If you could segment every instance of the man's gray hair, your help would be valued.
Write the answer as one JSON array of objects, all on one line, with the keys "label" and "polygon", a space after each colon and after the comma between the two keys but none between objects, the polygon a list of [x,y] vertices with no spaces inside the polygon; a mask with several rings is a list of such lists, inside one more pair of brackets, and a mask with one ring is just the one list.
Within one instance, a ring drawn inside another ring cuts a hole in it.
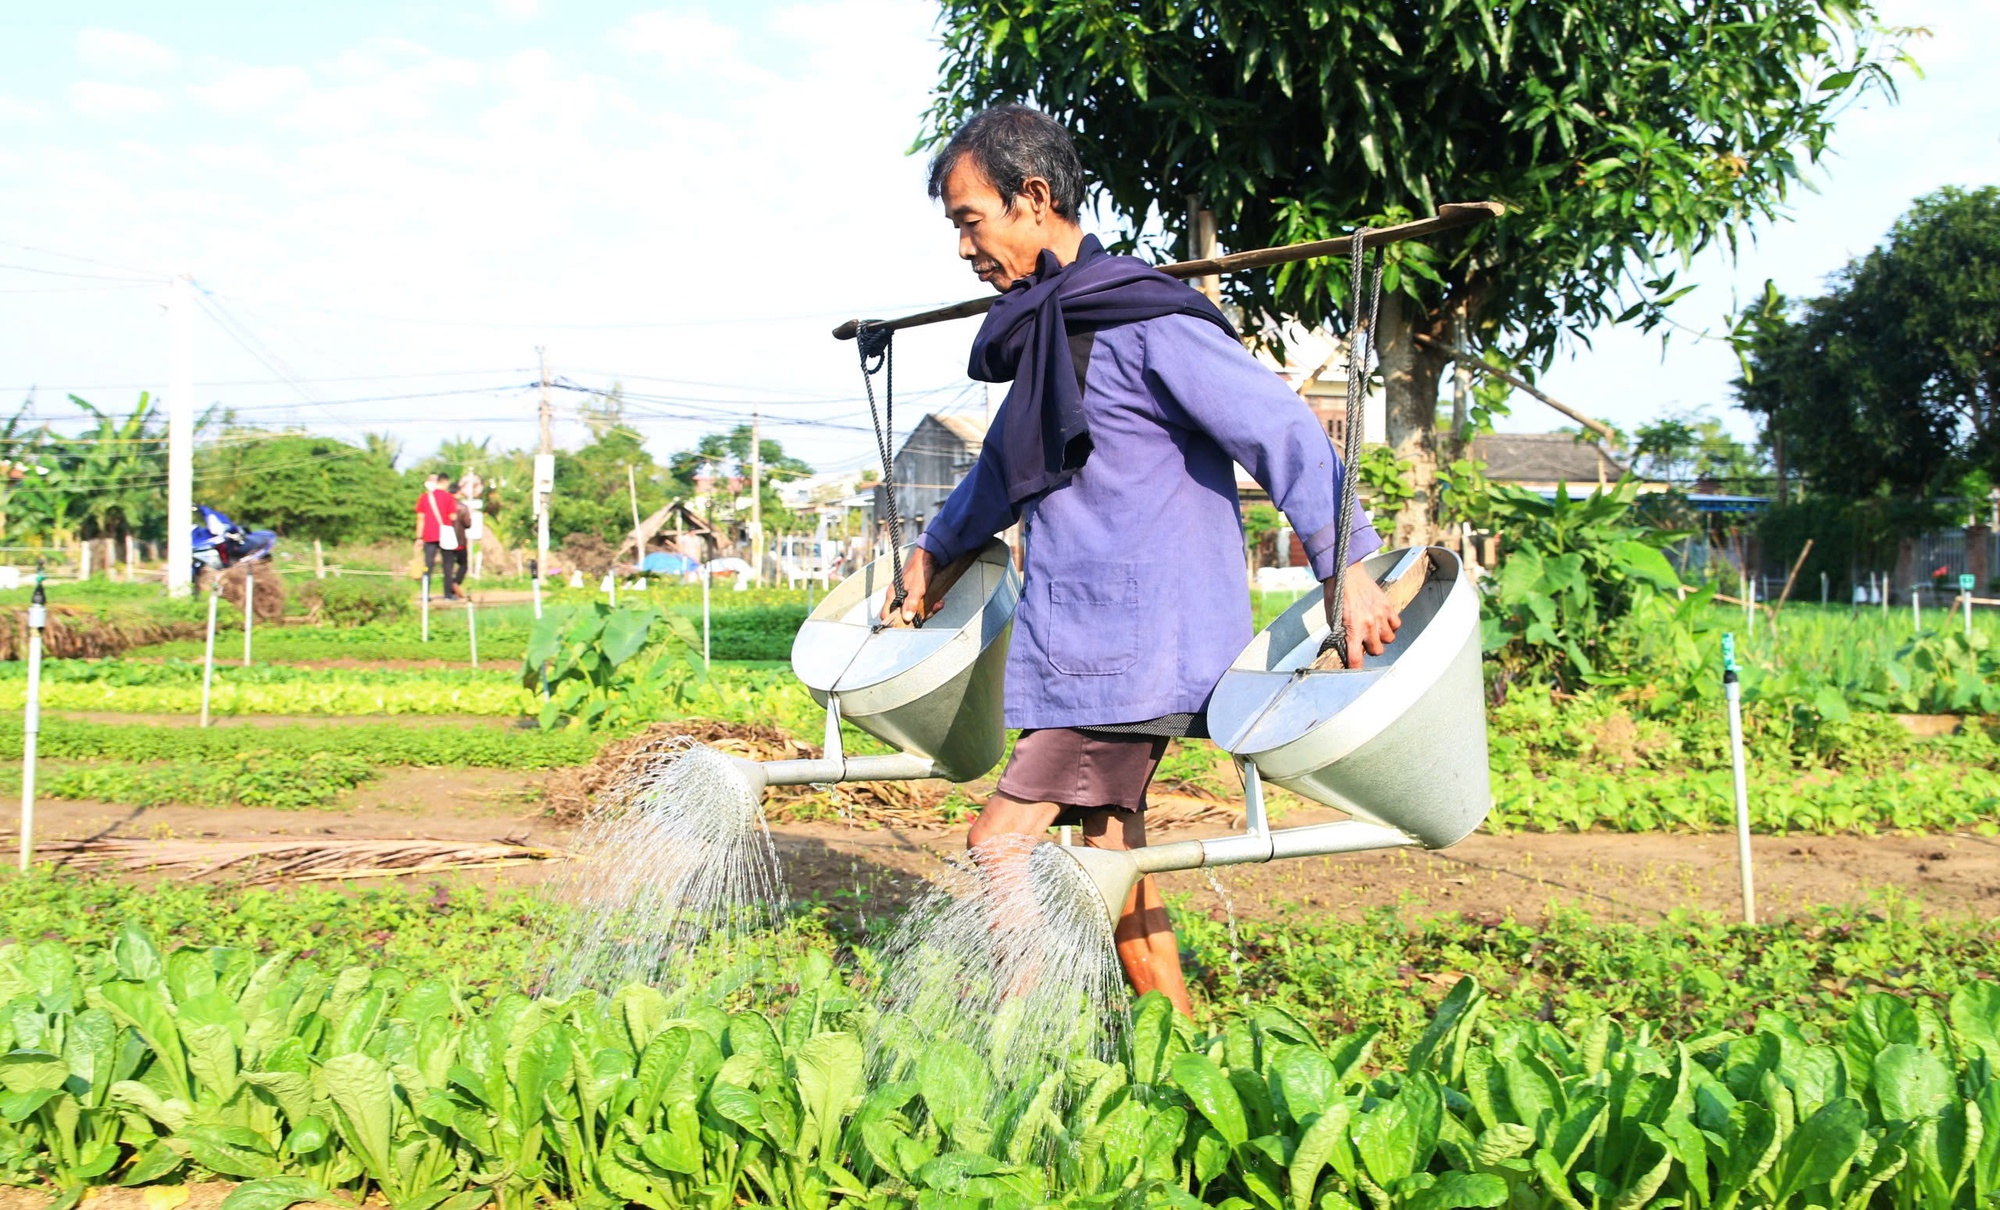
[{"label": "man's gray hair", "polygon": [[963,123],[931,161],[927,189],[932,200],[940,199],[945,180],[962,156],[969,155],[997,189],[1003,205],[1011,205],[1029,178],[1040,177],[1048,182],[1054,212],[1074,222],[1078,219],[1085,193],[1084,173],[1070,133],[1060,122],[1037,110],[1017,103],[988,108]]}]

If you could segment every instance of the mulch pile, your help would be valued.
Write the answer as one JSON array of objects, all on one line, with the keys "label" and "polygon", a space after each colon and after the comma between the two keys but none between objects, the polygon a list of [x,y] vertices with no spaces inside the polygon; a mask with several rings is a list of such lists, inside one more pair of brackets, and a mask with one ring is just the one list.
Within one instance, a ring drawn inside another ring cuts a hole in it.
[{"label": "mulch pile", "polygon": [[[52,605],[48,607],[42,650],[47,658],[101,658],[117,656],[133,648],[172,640],[201,637],[204,628],[196,623],[167,621],[101,612],[85,606]],[[26,658],[29,630],[26,606],[9,610],[7,616],[0,620],[0,660],[20,660]]]},{"label": "mulch pile", "polygon": [[254,837],[209,839],[145,839],[109,838],[42,842],[36,846],[35,856],[62,868],[171,875],[188,881],[227,874],[247,884],[406,876],[452,870],[488,869],[528,862],[567,859],[565,851],[531,845],[515,837],[479,842],[420,839],[379,839],[320,837]]},{"label": "mulch pile", "polygon": [[[634,766],[664,755],[676,740],[689,739],[738,757],[759,761],[819,758],[822,748],[797,740],[775,727],[686,718],[670,723],[655,723],[639,735],[604,746],[588,766],[555,770],[546,782],[545,799],[557,822],[574,825],[591,815],[603,791],[619,782]],[[955,787],[940,780],[841,783],[824,789],[811,786],[770,787],[765,794],[764,811],[770,823],[787,823],[837,820],[903,828],[937,827],[951,822],[940,809]],[[1241,826],[1241,810],[1236,804],[1181,794],[1155,798],[1148,812],[1148,824],[1154,831],[1213,825]]]}]

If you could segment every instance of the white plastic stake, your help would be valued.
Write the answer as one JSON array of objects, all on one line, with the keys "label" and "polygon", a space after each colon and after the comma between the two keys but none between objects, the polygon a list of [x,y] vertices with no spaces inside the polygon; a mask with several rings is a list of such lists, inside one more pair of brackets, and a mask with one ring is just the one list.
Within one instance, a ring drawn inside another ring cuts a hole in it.
[{"label": "white plastic stake", "polygon": [[242,664],[246,668],[252,665],[252,634],[254,610],[254,576],[246,572],[244,579],[244,644]]},{"label": "white plastic stake", "polygon": [[467,617],[471,667],[477,670],[478,664],[476,626],[476,615],[474,603],[470,595],[466,594],[465,604]]},{"label": "white plastic stake", "polygon": [[1755,623],[1756,580],[1746,575],[1744,600],[1746,615],[1745,619],[1746,627],[1746,637],[1754,635]]},{"label": "white plastic stake", "polygon": [[427,643],[429,636],[430,575],[427,570],[421,577],[421,641]]},{"label": "white plastic stake", "polygon": [[702,602],[704,669],[711,665],[710,649],[710,608],[711,574],[705,563],[702,569]]},{"label": "white plastic stake", "polygon": [[1971,593],[1962,593],[1963,609],[1964,633],[1966,638],[1970,639],[1973,625],[1972,608],[1973,603]]},{"label": "white plastic stake", "polygon": [[542,582],[539,565],[537,562],[530,577],[534,616],[538,621],[542,616],[542,594],[541,590]]},{"label": "white plastic stake", "polygon": [[326,577],[326,570],[321,539],[315,537],[314,542],[315,570],[316,578],[323,581]]},{"label": "white plastic stake", "polygon": [[39,720],[39,685],[41,673],[43,631],[46,624],[46,597],[39,573],[28,613],[29,641],[26,697],[23,742],[23,768],[19,842],[19,868],[24,874],[30,869],[32,861],[35,782]]},{"label": "white plastic stake", "polygon": [[210,701],[214,663],[215,641],[219,592],[211,590],[208,612],[200,726],[206,729],[210,719]]},{"label": "white plastic stake", "polygon": [[1735,797],[1735,807],[1744,920],[1746,924],[1756,924],[1755,899],[1741,715],[1740,686],[1735,657],[1734,635],[1725,634],[1723,638],[1725,692],[1728,708]]},{"label": "white plastic stake", "polygon": [[1919,586],[1913,585],[1911,589],[1911,601],[1913,620],[1913,631],[1920,633],[1922,628]]},{"label": "white plastic stake", "polygon": [[1822,606],[1828,605],[1829,595],[1830,582],[1828,574],[1823,571],[1820,575],[1822,590]]},{"label": "white plastic stake", "polygon": [[1885,572],[1880,575],[1880,602],[1882,614],[1886,621],[1890,606],[1889,573]]}]

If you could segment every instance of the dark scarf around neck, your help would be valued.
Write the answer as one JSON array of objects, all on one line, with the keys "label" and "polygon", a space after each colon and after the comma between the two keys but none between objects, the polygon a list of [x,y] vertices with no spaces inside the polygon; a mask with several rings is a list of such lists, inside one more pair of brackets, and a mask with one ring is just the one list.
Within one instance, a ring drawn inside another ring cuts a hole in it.
[{"label": "dark scarf around neck", "polygon": [[1064,482],[1085,464],[1093,447],[1068,340],[1071,327],[1095,329],[1182,313],[1206,319],[1236,338],[1233,326],[1208,297],[1135,258],[1107,254],[1096,236],[1086,235],[1074,261],[1062,266],[1052,251],[1042,251],[1036,271],[1015,283],[993,306],[973,343],[968,374],[976,380],[1014,383],[986,440],[997,440],[1010,503],[1017,505]]}]

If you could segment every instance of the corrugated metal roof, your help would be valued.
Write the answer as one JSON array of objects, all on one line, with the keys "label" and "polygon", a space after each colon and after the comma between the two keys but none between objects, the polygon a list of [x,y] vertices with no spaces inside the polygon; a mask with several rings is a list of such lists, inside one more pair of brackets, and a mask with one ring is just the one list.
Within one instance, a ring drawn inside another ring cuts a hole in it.
[{"label": "corrugated metal roof", "polygon": [[1597,447],[1568,433],[1494,433],[1474,438],[1471,455],[1486,463],[1486,473],[1491,480],[1514,483],[1597,483],[1600,478],[1613,482],[1625,474],[1625,467],[1602,453]]}]

